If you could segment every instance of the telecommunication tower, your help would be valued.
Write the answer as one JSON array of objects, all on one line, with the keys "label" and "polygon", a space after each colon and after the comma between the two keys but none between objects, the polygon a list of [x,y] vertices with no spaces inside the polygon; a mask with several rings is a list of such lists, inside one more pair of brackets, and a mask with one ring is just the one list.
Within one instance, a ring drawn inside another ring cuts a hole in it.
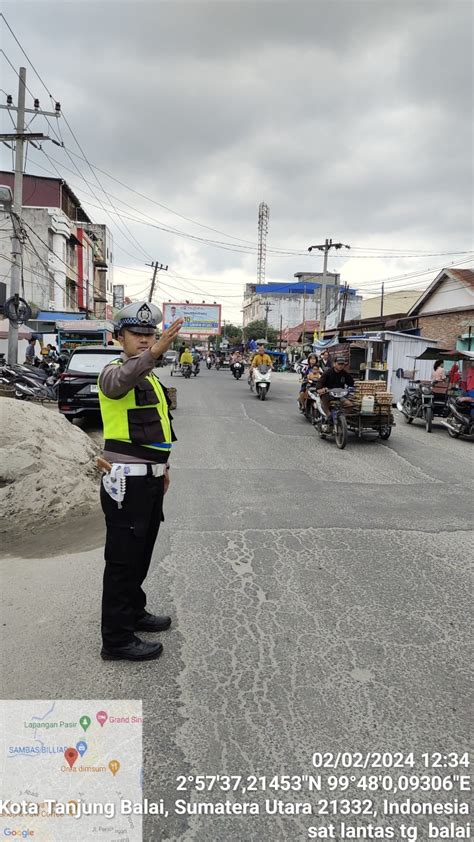
[{"label": "telecommunication tower", "polygon": [[261,284],[265,283],[266,262],[266,239],[268,231],[269,213],[269,208],[267,204],[262,201],[259,206],[258,223],[258,248],[257,271],[257,284]]}]

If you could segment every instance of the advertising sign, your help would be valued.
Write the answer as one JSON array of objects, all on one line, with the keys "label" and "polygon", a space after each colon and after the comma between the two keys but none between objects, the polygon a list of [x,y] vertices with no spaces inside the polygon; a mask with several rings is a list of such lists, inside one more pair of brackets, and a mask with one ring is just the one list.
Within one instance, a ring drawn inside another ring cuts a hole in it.
[{"label": "advertising sign", "polygon": [[183,327],[180,331],[180,335],[199,335],[203,336],[214,335],[220,335],[221,331],[221,305],[215,304],[195,304],[167,302],[163,304],[163,329],[166,329],[175,319],[183,317],[184,321]]}]

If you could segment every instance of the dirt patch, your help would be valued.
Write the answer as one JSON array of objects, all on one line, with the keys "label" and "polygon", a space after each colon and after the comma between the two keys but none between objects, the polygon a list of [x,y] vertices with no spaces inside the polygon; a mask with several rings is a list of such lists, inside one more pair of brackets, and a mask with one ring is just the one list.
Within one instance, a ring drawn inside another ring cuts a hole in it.
[{"label": "dirt patch", "polygon": [[6,532],[0,531],[0,558],[12,557],[17,558],[42,558],[69,553],[85,552],[104,545],[105,541],[105,524],[104,517],[99,505],[95,509],[73,514],[62,520],[51,524],[31,523],[25,531],[20,521],[15,530]]}]

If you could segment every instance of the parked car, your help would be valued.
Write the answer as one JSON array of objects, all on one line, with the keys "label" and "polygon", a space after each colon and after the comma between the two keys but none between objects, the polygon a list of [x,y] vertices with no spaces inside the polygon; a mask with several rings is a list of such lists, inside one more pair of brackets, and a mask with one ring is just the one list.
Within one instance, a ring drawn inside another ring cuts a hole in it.
[{"label": "parked car", "polygon": [[110,362],[120,356],[121,349],[117,347],[100,347],[91,346],[75,349],[70,356],[66,369],[60,376],[58,395],[58,409],[71,422],[76,418],[84,417],[89,413],[99,411],[98,378],[103,368]]}]

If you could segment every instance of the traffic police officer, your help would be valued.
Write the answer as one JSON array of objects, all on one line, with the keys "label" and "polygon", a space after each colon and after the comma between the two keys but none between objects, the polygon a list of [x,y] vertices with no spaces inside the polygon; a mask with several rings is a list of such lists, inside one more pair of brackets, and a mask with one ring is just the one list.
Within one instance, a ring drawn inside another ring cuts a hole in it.
[{"label": "traffic police officer", "polygon": [[101,503],[106,522],[105,566],[103,584],[102,613],[102,659],[107,660],[148,660],[158,658],[163,649],[162,644],[143,641],[136,635],[136,631],[159,632],[170,627],[171,617],[154,615],[146,610],[146,596],[142,587],[148,571],[155,542],[163,515],[163,498],[169,484],[169,456],[175,436],[172,429],[167,392],[154,372],[157,360],[171,345],[184,321],[178,318],[157,341],[154,331],[163,318],[160,309],[147,301],[126,306],[117,315],[118,337],[124,352],[104,368],[99,378],[99,396],[105,440],[102,464],[106,470],[101,486]]}]

